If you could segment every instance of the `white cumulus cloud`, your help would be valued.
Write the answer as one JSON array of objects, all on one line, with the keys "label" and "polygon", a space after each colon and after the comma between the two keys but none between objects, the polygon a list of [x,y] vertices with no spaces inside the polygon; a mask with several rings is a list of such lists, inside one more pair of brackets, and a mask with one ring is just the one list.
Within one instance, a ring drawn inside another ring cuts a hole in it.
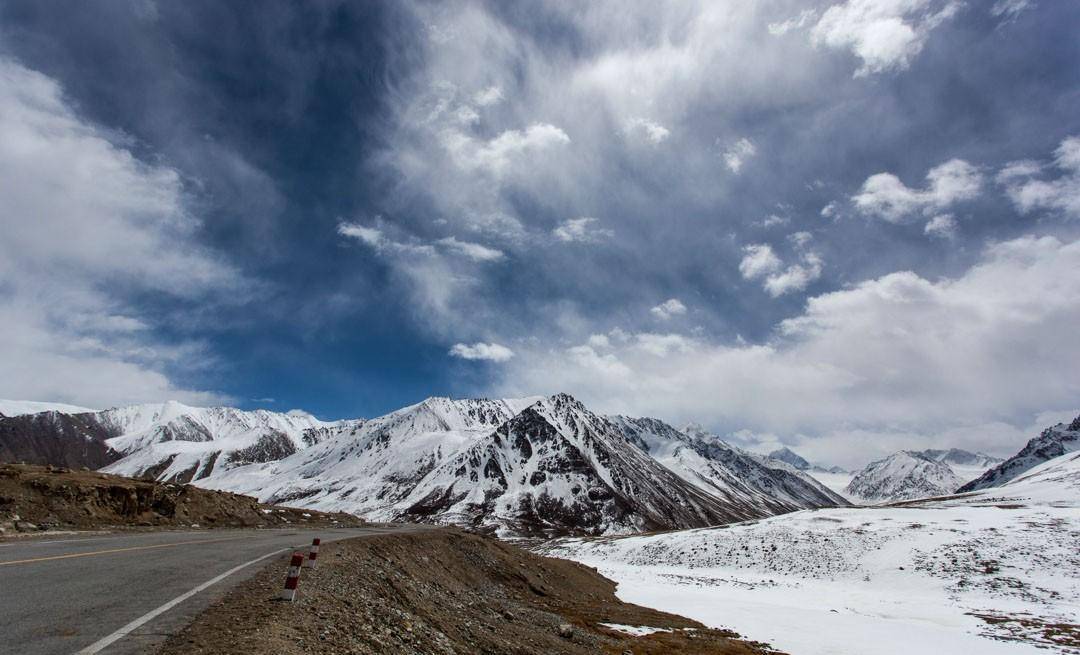
[{"label": "white cumulus cloud", "polygon": [[821,257],[815,253],[807,252],[802,255],[799,263],[790,265],[782,271],[767,276],[764,282],[764,288],[769,295],[775,298],[788,293],[804,290],[810,284],[821,277],[823,265]]},{"label": "white cumulus cloud", "polygon": [[927,185],[924,189],[909,188],[896,176],[890,173],[879,173],[871,176],[864,183],[858,194],[852,197],[855,207],[866,215],[879,217],[891,223],[904,223],[919,214],[928,215],[938,212],[956,203],[977,197],[982,187],[983,177],[977,168],[964,160],[953,159],[931,169],[926,175]]},{"label": "white cumulus cloud", "polygon": [[449,355],[468,360],[482,360],[496,362],[505,362],[514,357],[514,352],[508,347],[495,343],[476,342],[472,344],[458,343],[453,345],[449,351]]},{"label": "white cumulus cloud", "polygon": [[485,107],[497,104],[501,102],[505,99],[500,87],[496,85],[491,85],[477,92],[473,97],[475,104],[481,107]]},{"label": "white cumulus cloud", "polygon": [[856,77],[893,70],[907,69],[911,62],[921,51],[931,31],[956,13],[962,3],[955,0],[940,2],[933,0],[850,0],[828,8],[810,32],[813,44],[850,51],[863,62],[855,73]]},{"label": "white cumulus cloud", "polygon": [[461,166],[468,169],[478,169],[486,171],[496,176],[503,176],[512,165],[531,155],[537,155],[552,148],[570,143],[570,138],[561,128],[545,123],[535,123],[523,130],[506,130],[490,141],[480,142],[459,132],[445,134],[445,145]]},{"label": "white cumulus cloud", "polygon": [[1070,218],[1080,217],[1080,137],[1070,136],[1063,140],[1054,153],[1053,164],[1059,171],[1058,175],[1049,179],[1040,179],[1046,168],[1038,162],[1027,160],[1012,162],[1004,167],[997,176],[997,182],[1002,185],[1019,212],[1025,214],[1038,210],[1056,211]]},{"label": "white cumulus cloud", "polygon": [[599,220],[594,217],[582,217],[563,221],[552,231],[552,235],[557,240],[568,243],[572,242],[587,243],[596,242],[613,236],[614,232],[608,229],[593,227]]},{"label": "white cumulus cloud", "polygon": [[736,173],[740,172],[746,160],[756,155],[757,149],[754,143],[749,139],[744,137],[725,148],[722,153],[723,158],[726,165],[732,172]]},{"label": "white cumulus cloud", "polygon": [[637,117],[629,120],[626,124],[626,132],[630,135],[637,135],[655,145],[660,143],[667,139],[670,134],[670,130],[662,125],[646,118]]},{"label": "white cumulus cloud", "polygon": [[952,214],[942,214],[933,217],[927,222],[924,228],[924,233],[929,236],[940,238],[952,239],[956,237],[958,229],[958,224]]},{"label": "white cumulus cloud", "polygon": [[803,28],[816,18],[817,11],[813,8],[804,10],[794,17],[781,21],[768,24],[767,29],[770,34],[774,36],[782,36],[792,31],[799,30]]},{"label": "white cumulus cloud", "polygon": [[650,312],[656,317],[662,320],[666,320],[675,316],[683,315],[687,312],[687,308],[681,301],[676,298],[672,298],[650,309]]},{"label": "white cumulus cloud", "polygon": [[822,273],[823,263],[819,255],[805,249],[813,237],[807,232],[797,232],[788,237],[800,254],[800,261],[785,267],[783,262],[768,244],[754,244],[744,247],[744,256],[739,265],[739,270],[744,279],[751,280],[762,279],[762,286],[769,295],[775,298],[785,294],[805,289],[809,284],[819,279]]},{"label": "white cumulus cloud", "polygon": [[782,262],[775,254],[771,246],[764,244],[754,244],[744,247],[744,256],[740,263],[739,268],[741,275],[746,279],[751,280],[756,279],[774,272],[782,267]]}]

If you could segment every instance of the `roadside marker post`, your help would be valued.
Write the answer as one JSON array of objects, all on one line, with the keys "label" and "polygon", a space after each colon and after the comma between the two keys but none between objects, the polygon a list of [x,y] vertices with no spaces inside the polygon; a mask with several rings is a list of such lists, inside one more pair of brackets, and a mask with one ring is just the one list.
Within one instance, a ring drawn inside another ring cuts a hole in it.
[{"label": "roadside marker post", "polygon": [[314,538],[311,546],[310,547],[308,558],[304,563],[304,567],[313,569],[317,567],[317,557],[319,550],[321,541],[320,538]]},{"label": "roadside marker post", "polygon": [[303,554],[300,552],[293,552],[285,584],[281,597],[282,600],[293,601],[295,600],[300,574],[300,570],[303,562]]}]

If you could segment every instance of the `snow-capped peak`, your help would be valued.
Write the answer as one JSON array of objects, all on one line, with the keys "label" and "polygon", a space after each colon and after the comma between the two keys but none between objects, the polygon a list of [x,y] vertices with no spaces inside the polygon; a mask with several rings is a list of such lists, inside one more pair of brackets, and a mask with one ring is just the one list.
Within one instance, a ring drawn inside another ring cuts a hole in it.
[{"label": "snow-capped peak", "polygon": [[947,465],[916,451],[898,451],[888,457],[871,463],[854,477],[844,492],[865,501],[876,502],[901,500],[946,495],[956,490],[963,482]]},{"label": "snow-capped peak", "polygon": [[786,446],[769,453],[768,457],[785,462],[795,467],[796,469],[805,471],[811,468],[810,463]]}]

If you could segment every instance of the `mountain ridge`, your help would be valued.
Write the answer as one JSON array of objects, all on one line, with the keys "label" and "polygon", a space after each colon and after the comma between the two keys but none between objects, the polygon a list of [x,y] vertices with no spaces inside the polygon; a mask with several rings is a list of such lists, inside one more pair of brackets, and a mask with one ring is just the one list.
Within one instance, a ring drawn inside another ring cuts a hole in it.
[{"label": "mountain ridge", "polygon": [[1069,424],[1061,423],[1047,428],[1038,436],[1030,440],[1017,454],[1002,462],[979,477],[961,486],[957,491],[962,493],[1001,486],[1020,476],[1039,465],[1068,453],[1080,450],[1080,415]]},{"label": "mountain ridge", "polygon": [[[713,435],[684,433],[656,419],[601,416],[566,394],[551,396],[493,400],[432,397],[376,418],[322,422],[308,413],[190,407],[176,402],[146,404],[76,415],[80,424],[91,426],[108,458],[94,463],[109,472],[250,494],[264,501],[331,511],[350,511],[374,520],[404,520],[460,524],[512,534],[597,534],[701,526],[758,518],[805,508],[847,503],[808,475],[784,463],[735,449]],[[667,444],[661,453],[642,441],[647,427]],[[63,437],[45,425],[41,436]],[[5,416],[0,426],[13,424]]]}]

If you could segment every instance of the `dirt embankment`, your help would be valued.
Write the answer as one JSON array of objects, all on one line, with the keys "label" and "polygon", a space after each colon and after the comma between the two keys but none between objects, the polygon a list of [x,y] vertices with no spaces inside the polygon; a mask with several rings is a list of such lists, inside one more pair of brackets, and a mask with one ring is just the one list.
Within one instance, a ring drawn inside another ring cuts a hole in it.
[{"label": "dirt embankment", "polygon": [[278,527],[293,525],[302,526],[354,526],[363,524],[362,520],[348,514],[330,514],[262,504],[252,497],[177,484],[140,480],[90,471],[77,471],[59,467],[0,463],[0,535],[33,532],[48,529],[95,529],[142,526],[185,527]]},{"label": "dirt embankment", "polygon": [[[296,603],[278,601],[288,561],[280,558],[204,612],[189,628],[171,637],[161,652],[166,655],[257,654],[475,654],[510,655],[612,653],[654,654],[681,653],[747,655],[773,652],[761,645],[738,640],[733,633],[708,629],[694,621],[619,601],[614,594],[615,584],[592,569],[572,562],[539,556],[491,538],[453,529],[434,529],[424,532],[366,537],[327,544],[319,557],[319,569],[303,569]],[[669,630],[637,638],[605,627],[600,623],[655,627]]]}]

